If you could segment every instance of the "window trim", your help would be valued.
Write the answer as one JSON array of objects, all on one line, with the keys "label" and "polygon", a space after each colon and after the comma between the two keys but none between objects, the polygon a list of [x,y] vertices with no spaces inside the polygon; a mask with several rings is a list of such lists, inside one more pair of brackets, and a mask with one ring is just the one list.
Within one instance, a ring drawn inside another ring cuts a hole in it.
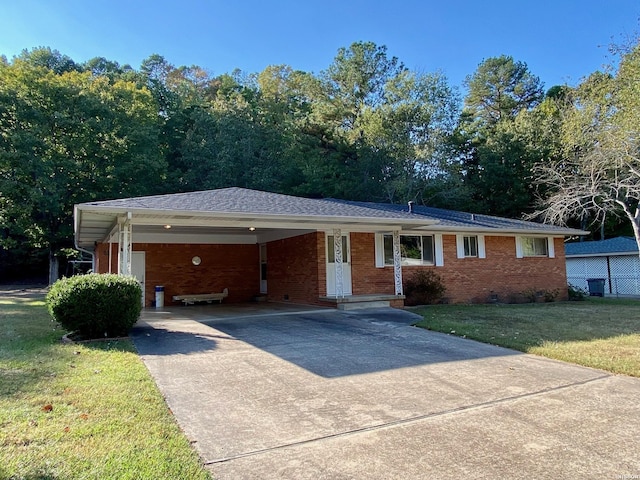
[{"label": "window trim", "polygon": [[[434,255],[434,263],[422,263],[421,265],[412,265],[414,266],[444,266],[443,243],[443,238],[442,234],[425,232],[400,232],[400,236],[418,236],[423,237],[428,236],[433,237]],[[384,251],[384,236],[393,234],[390,232],[381,232],[379,233],[375,233],[375,264],[376,268],[393,267],[393,264],[385,264]],[[410,267],[411,265],[401,265],[404,267]]]},{"label": "window trim", "polygon": [[[516,258],[555,258],[554,237],[548,236],[543,237],[538,235],[521,235],[516,237]],[[530,238],[545,239],[547,244],[547,255],[526,255],[524,251],[523,238]]]},{"label": "window trim", "polygon": [[[457,259],[472,258],[477,258],[482,259],[486,258],[486,254],[485,239],[484,235],[480,234],[456,234]],[[464,249],[464,237],[476,237],[477,247],[477,256],[466,256]]]}]

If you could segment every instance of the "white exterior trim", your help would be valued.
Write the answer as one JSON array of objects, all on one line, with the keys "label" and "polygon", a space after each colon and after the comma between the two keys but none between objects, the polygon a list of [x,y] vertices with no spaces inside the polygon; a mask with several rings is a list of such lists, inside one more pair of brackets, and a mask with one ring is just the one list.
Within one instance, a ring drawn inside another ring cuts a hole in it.
[{"label": "white exterior trim", "polygon": [[456,240],[457,258],[461,259],[465,258],[464,245],[464,239],[465,235],[461,234],[457,234],[456,236]]},{"label": "white exterior trim", "polygon": [[384,234],[380,233],[375,233],[374,237],[375,247],[375,264],[376,268],[385,268],[384,253]]},{"label": "white exterior trim", "polygon": [[517,236],[515,237],[516,251],[516,258],[524,258],[524,256],[522,244],[522,238],[521,236]]},{"label": "white exterior trim", "polygon": [[443,239],[443,234],[434,234],[434,250],[435,250],[434,254],[435,266],[444,266],[444,262]]},{"label": "white exterior trim", "polygon": [[478,253],[477,257],[482,259],[486,258],[486,253],[485,240],[484,235],[480,234],[456,234],[456,240],[457,258],[462,259],[466,258],[464,248],[464,237],[476,236],[477,240],[477,245]]},{"label": "white exterior trim", "polygon": [[478,244],[478,258],[485,259],[486,255],[485,236],[481,234],[479,234],[478,236],[477,234]]}]

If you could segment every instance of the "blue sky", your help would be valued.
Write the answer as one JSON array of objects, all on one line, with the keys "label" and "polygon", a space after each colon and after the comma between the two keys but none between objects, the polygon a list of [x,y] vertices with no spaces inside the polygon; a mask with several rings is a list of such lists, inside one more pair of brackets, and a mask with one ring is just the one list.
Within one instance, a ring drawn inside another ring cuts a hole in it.
[{"label": "blue sky", "polygon": [[213,0],[0,0],[0,53],[10,58],[25,48],[48,46],[68,55],[78,62],[97,56],[138,67],[143,59],[157,52],[176,66],[197,64],[215,75],[238,68],[248,73],[258,72],[271,64],[287,64],[297,69],[318,73],[329,65],[339,48],[361,40],[388,46],[388,54],[396,56],[409,68],[425,72],[443,71],[452,85],[461,87],[464,77],[472,73],[484,58],[506,54],[527,63],[530,70],[541,78],[547,88],[557,84],[575,85],[585,76],[612,61],[607,48],[613,42],[619,43],[639,32],[640,4],[639,0],[439,0],[411,0],[391,2],[355,0],[329,0],[310,2],[302,0],[225,1]]}]

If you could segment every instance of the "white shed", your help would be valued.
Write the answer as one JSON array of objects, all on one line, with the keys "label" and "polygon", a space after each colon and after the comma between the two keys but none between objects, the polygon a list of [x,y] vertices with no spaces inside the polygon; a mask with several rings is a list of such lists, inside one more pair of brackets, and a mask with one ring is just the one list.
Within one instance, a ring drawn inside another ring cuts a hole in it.
[{"label": "white shed", "polygon": [[640,295],[640,258],[637,244],[634,238],[628,237],[616,237],[607,240],[570,243],[565,244],[567,279],[569,284],[588,291],[588,284],[587,279],[605,279],[604,295]]}]

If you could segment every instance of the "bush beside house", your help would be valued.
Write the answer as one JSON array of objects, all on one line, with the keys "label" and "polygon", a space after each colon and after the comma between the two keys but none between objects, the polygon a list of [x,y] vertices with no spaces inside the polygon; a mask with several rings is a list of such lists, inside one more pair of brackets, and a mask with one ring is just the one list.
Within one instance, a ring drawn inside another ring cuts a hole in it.
[{"label": "bush beside house", "polygon": [[142,290],[136,279],[132,277],[124,277],[113,274],[89,274],[64,278],[53,284],[46,298],[47,308],[52,317],[66,329],[87,338],[98,338],[122,336],[127,335],[132,326],[136,323],[141,311],[141,300]]},{"label": "bush beside house", "polygon": [[420,270],[412,273],[410,277],[406,279],[404,283],[405,305],[410,306],[435,304],[440,302],[443,298],[446,288],[443,283],[441,277],[435,272],[431,270]]}]

